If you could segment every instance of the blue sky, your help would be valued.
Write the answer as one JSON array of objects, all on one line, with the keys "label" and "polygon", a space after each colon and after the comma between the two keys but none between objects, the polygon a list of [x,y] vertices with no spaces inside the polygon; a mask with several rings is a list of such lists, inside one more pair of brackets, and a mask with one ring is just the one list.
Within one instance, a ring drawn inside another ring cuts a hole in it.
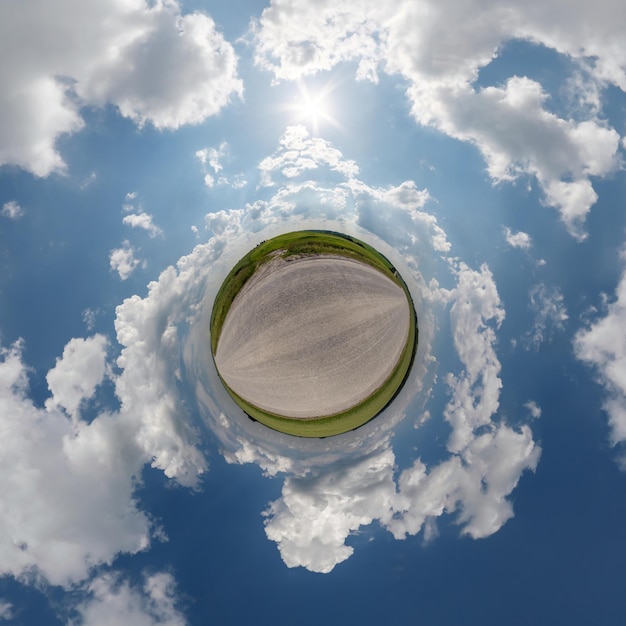
[{"label": "blue sky", "polygon": [[[269,2],[6,0],[0,7],[0,568],[0,623],[105,626],[277,623],[569,624],[618,624],[623,611],[626,498],[626,175],[626,48],[623,42],[626,7],[616,0],[519,2],[409,0],[341,2],[282,0]],[[322,440],[303,440],[276,433],[246,419],[219,384],[206,343],[212,298],[235,261],[260,241],[278,233],[310,227],[343,230],[374,245],[397,265],[410,286],[419,315],[420,343],[415,365],[401,395],[375,420],[352,433]]]}]

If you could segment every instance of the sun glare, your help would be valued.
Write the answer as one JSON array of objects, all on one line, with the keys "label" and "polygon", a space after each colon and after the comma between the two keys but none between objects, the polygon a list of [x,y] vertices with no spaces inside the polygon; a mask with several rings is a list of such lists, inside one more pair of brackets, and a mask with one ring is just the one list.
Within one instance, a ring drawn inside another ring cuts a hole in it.
[{"label": "sun glare", "polygon": [[330,94],[334,90],[334,86],[327,84],[323,86],[320,90],[313,94],[303,82],[298,85],[298,93],[295,97],[293,103],[287,107],[295,116],[297,122],[303,123],[309,127],[313,134],[319,134],[321,126],[329,124],[335,127],[339,127],[339,124],[332,113],[332,108],[329,99]]}]

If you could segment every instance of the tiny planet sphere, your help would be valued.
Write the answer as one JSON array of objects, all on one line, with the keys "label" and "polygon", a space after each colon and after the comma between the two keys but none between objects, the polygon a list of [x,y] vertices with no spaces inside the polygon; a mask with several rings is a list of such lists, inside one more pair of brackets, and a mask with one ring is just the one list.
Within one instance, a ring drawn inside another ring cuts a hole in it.
[{"label": "tiny planet sphere", "polygon": [[230,291],[232,302],[222,305],[221,328],[215,330],[215,312],[220,296],[216,298],[211,329],[220,334],[215,343],[214,360],[220,378],[233,398],[249,416],[277,430],[303,436],[327,436],[353,429],[370,420],[386,406],[404,383],[414,355],[417,332],[413,305],[405,285],[387,259],[356,239],[323,231],[303,231],[280,236],[263,244],[263,248],[245,257],[226,280],[221,291]]}]

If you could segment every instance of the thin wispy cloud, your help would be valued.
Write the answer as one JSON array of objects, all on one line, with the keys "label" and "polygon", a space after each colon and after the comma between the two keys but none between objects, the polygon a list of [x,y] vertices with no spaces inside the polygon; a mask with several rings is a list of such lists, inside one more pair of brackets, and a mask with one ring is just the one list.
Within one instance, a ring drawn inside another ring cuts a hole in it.
[{"label": "thin wispy cloud", "polygon": [[534,314],[534,320],[532,328],[524,335],[523,340],[527,348],[538,349],[543,342],[551,340],[555,332],[562,331],[569,317],[564,302],[564,298],[560,290],[555,287],[548,287],[543,282],[533,286],[529,293],[530,307]]},{"label": "thin wispy cloud", "polygon": [[18,202],[14,201],[9,201],[4,203],[0,212],[0,215],[9,219],[14,220],[18,219],[24,215],[24,211]]}]

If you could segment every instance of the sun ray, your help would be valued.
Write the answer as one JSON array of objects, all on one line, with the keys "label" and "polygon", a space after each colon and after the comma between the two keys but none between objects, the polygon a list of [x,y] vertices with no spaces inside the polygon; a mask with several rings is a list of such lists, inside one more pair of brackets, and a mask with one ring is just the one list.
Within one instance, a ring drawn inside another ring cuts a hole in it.
[{"label": "sun ray", "polygon": [[336,84],[329,82],[325,84],[317,91],[313,91],[303,82],[298,82],[297,87],[298,93],[294,97],[292,102],[284,107],[294,116],[296,122],[306,124],[314,135],[319,135],[321,126],[330,125],[336,128],[341,128],[340,124],[334,115],[332,109],[332,104],[329,97],[336,88]]}]

